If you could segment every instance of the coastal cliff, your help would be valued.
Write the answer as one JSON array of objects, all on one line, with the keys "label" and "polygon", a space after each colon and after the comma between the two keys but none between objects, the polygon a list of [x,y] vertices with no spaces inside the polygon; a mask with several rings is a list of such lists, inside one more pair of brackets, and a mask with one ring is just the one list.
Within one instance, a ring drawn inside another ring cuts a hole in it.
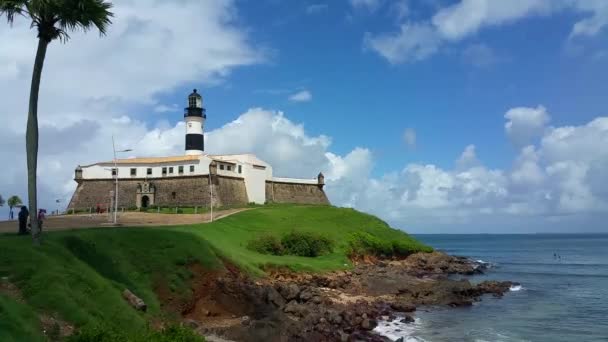
[{"label": "coastal cliff", "polygon": [[[406,321],[412,320],[417,307],[432,305],[461,306],[471,304],[485,294],[500,296],[509,289],[511,283],[488,282],[474,285],[467,280],[455,280],[452,275],[472,275],[482,272],[484,265],[466,259],[437,252],[375,217],[350,209],[320,206],[272,205],[241,212],[211,223],[149,229],[128,227],[49,232],[42,247],[36,249],[26,237],[0,235],[0,307],[4,321],[10,323],[0,330],[0,340],[52,340],[89,341],[93,335],[96,341],[111,341],[102,336],[120,336],[124,342],[135,336],[148,340],[158,332],[175,333],[175,325],[190,332],[188,341],[212,340],[251,341],[385,341],[373,331],[379,321],[400,317]],[[272,247],[268,252],[254,247],[260,238]]]}]

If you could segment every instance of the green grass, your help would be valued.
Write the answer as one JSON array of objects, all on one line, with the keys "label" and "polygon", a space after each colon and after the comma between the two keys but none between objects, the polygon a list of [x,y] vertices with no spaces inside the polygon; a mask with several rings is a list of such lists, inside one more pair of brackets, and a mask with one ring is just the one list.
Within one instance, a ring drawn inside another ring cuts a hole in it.
[{"label": "green grass", "polygon": [[[186,265],[195,261],[207,268],[222,267],[220,260],[207,242],[190,234],[176,231],[157,229],[125,229],[115,228],[57,232],[46,234],[43,246],[39,248],[32,247],[31,238],[5,235],[0,237],[0,276],[8,277],[22,292],[30,308],[38,312],[58,315],[63,319],[80,327],[106,325],[122,331],[133,332],[145,330],[150,320],[172,318],[161,311],[159,301],[154,292],[155,282],[165,282],[179,296],[186,298],[191,295],[188,283],[191,276]],[[126,287],[142,298],[149,307],[146,313],[135,312],[120,295]],[[4,297],[0,302],[0,312],[8,312],[10,317],[26,316],[30,313]],[[0,342],[25,335],[15,329],[11,330],[0,329]],[[24,323],[20,329],[24,332],[31,331],[33,325]],[[29,322],[25,319],[17,319],[21,322]]]},{"label": "green grass", "polygon": [[[431,250],[426,246],[420,243],[401,230],[392,229],[383,221],[374,216],[362,213],[352,209],[323,206],[302,206],[275,205],[242,212],[198,228],[187,226],[175,228],[181,231],[190,232],[205,239],[222,254],[242,267],[258,275],[263,274],[263,269],[268,266],[287,267],[297,271],[311,271],[316,272],[350,268],[351,264],[347,254],[349,250],[349,239],[352,234],[358,232],[366,232],[381,240],[390,241],[399,241],[404,245],[411,246],[411,250]],[[251,240],[264,235],[274,235],[279,239],[293,230],[321,234],[331,239],[336,243],[332,253],[318,257],[312,258],[288,255],[278,256],[258,253],[247,248]]]},{"label": "green grass", "polygon": [[20,303],[13,299],[0,294],[0,341],[6,342],[33,341],[44,341],[40,333],[40,324],[36,313],[33,308],[24,303]]},{"label": "green grass", "polygon": [[[350,268],[351,264],[347,256],[349,249],[349,238],[355,232],[364,232],[381,241],[398,241],[400,246],[422,251],[428,248],[401,231],[391,228],[378,218],[349,209],[321,206],[270,205],[242,212],[208,224],[151,228],[105,228],[45,233],[43,246],[34,248],[29,237],[0,234],[0,277],[6,277],[20,289],[27,304],[21,303],[0,294],[0,341],[42,340],[37,314],[44,313],[54,315],[79,327],[105,326],[125,332],[145,331],[151,321],[173,319],[178,318],[161,311],[161,305],[155,293],[155,284],[164,283],[173,291],[175,296],[187,299],[191,296],[189,281],[192,276],[187,266],[195,261],[210,270],[224,267],[220,258],[226,258],[253,275],[262,276],[267,266],[287,267],[297,271],[303,270],[316,272]],[[334,241],[333,252],[317,257],[280,256],[261,254],[246,248],[251,240],[262,235],[273,235],[279,238],[292,231],[320,234]],[[120,294],[127,287],[148,304],[147,313],[137,312],[126,303]]]}]

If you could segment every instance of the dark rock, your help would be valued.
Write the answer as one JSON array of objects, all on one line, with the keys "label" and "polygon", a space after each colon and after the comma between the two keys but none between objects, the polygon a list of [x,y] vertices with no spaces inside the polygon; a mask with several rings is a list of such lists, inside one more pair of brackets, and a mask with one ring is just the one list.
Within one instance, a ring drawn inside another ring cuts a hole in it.
[{"label": "dark rock", "polygon": [[300,289],[298,285],[294,284],[287,284],[289,285],[281,286],[279,289],[280,294],[288,301],[292,300],[297,298],[300,292]]},{"label": "dark rock", "polygon": [[271,287],[267,287],[266,290],[266,298],[268,302],[274,305],[279,308],[283,307],[285,304],[285,299],[280,294],[280,293],[273,288]]},{"label": "dark rock", "polygon": [[412,312],[416,310],[416,306],[412,304],[402,301],[399,302],[391,303],[391,308],[396,311],[401,312]]},{"label": "dark rock", "polygon": [[415,322],[415,319],[410,315],[405,315],[403,319],[400,320],[401,323],[410,323]]},{"label": "dark rock", "polygon": [[313,294],[312,290],[308,289],[306,289],[300,292],[299,297],[300,300],[304,302],[306,302],[312,299],[313,298]]},{"label": "dark rock", "polygon": [[329,318],[330,322],[337,325],[341,324],[343,319],[341,315],[339,313],[335,312],[331,312],[329,316]]},{"label": "dark rock", "polygon": [[377,321],[372,319],[370,319],[364,318],[361,323],[361,327],[363,330],[367,330],[369,331],[374,329],[377,325]]}]

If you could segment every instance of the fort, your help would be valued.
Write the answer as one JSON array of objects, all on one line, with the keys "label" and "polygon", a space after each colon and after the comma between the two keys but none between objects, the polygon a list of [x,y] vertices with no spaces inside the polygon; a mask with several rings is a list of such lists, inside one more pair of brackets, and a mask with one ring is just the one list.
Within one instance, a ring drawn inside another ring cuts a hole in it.
[{"label": "fort", "polygon": [[77,210],[96,207],[109,208],[114,206],[113,200],[117,197],[117,206],[125,208],[144,208],[152,206],[186,206],[217,207],[243,205],[250,203],[262,204],[271,203],[330,204],[324,190],[324,176],[320,172],[316,178],[302,179],[274,177],[271,165],[252,154],[212,155],[204,153],[204,126],[206,114],[201,95],[195,90],[188,97],[188,105],[185,109],[184,118],[186,123],[185,154],[181,156],[132,158],[120,159],[81,166],[75,168],[75,180],[78,185],[67,208]]}]

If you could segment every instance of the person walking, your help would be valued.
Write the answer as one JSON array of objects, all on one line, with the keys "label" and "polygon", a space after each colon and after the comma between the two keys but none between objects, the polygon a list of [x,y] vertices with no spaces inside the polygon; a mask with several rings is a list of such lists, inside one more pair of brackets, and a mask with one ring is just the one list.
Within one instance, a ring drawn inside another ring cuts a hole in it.
[{"label": "person walking", "polygon": [[22,206],[20,211],[18,215],[19,226],[19,230],[18,234],[21,235],[26,235],[27,233],[27,223],[29,215],[29,212],[26,206]]},{"label": "person walking", "polygon": [[42,231],[43,223],[46,217],[46,212],[48,212],[44,209],[39,209],[38,215],[38,219],[40,230],[41,231]]}]

